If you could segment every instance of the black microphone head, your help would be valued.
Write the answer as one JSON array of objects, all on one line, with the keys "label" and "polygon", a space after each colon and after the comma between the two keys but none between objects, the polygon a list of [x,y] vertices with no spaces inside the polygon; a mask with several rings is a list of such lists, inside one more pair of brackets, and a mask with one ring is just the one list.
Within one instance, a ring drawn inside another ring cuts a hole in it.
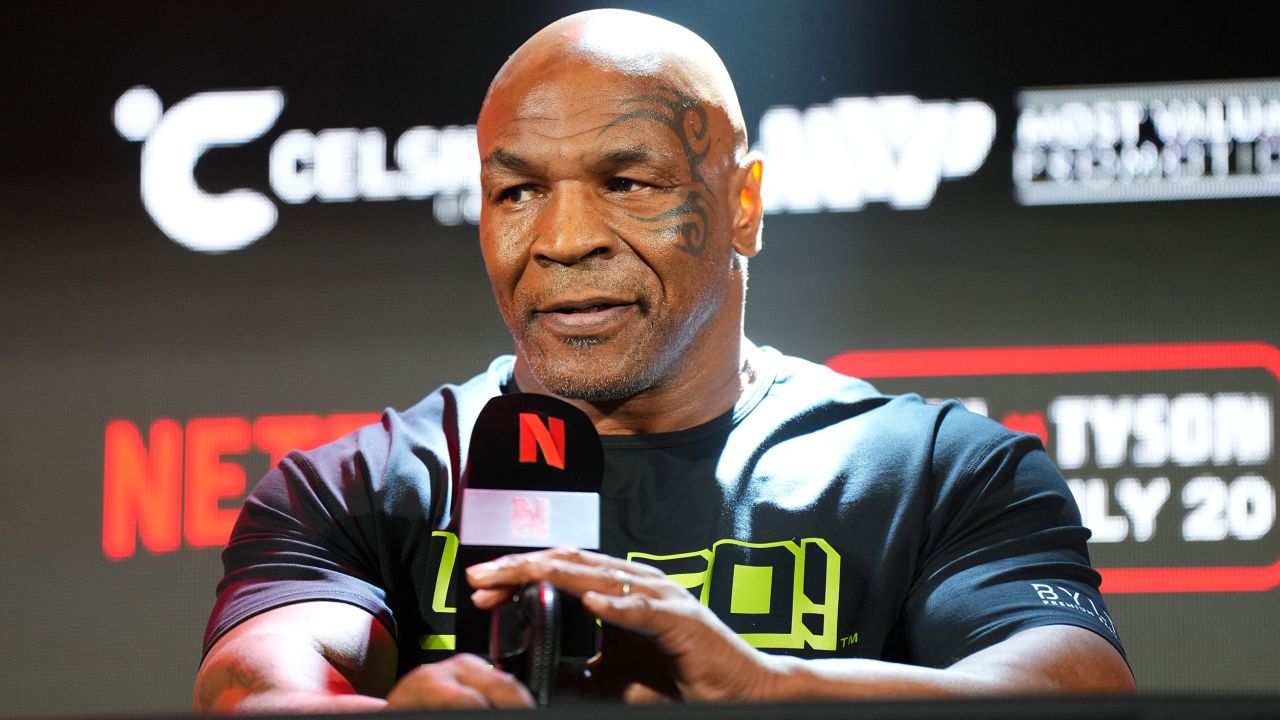
[{"label": "black microphone head", "polygon": [[578,408],[551,396],[529,393],[516,393],[493,397],[480,412],[472,432],[464,487],[482,489],[569,491],[599,493],[603,471],[603,453],[600,438],[589,418]]},{"label": "black microphone head", "polygon": [[[510,394],[492,398],[480,412],[472,432],[460,506],[458,562],[464,567],[508,554],[555,546],[598,549],[600,541],[600,490],[603,472],[603,451],[598,432],[584,412],[554,397],[535,394]],[[564,597],[561,627],[565,654],[583,658],[594,656],[596,625],[576,598]],[[457,610],[457,650],[480,654],[492,650],[490,618],[472,605],[467,592],[459,594]]]}]

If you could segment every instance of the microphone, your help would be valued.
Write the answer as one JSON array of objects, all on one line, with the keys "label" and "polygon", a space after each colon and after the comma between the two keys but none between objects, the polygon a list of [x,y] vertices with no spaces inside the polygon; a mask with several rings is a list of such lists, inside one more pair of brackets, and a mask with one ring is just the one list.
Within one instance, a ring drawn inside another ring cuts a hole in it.
[{"label": "microphone", "polygon": [[[482,409],[473,428],[459,514],[459,561],[463,568],[505,555],[556,546],[598,549],[600,542],[600,488],[603,471],[603,452],[598,434],[586,413],[552,396],[518,393],[494,397]],[[512,602],[489,614],[474,607],[467,592],[457,593],[457,650],[488,656],[493,663],[523,680],[542,707],[548,703],[558,674],[577,673],[599,649],[598,626],[576,597],[561,593],[545,582],[522,587]],[[562,666],[561,656],[574,659]]]}]

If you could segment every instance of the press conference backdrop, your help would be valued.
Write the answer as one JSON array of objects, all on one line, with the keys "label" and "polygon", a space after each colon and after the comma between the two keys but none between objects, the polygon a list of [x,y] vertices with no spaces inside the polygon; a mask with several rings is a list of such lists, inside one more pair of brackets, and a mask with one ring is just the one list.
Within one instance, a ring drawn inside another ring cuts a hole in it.
[{"label": "press conference backdrop", "polygon": [[[277,457],[369,422],[383,407],[407,408],[439,384],[467,379],[509,347],[477,251],[477,161],[472,124],[488,80],[518,43],[547,22],[591,3],[200,3],[50,5],[10,20],[6,43],[0,268],[0,468],[0,712],[18,714],[166,711],[186,708],[224,541],[244,494]],[[738,85],[752,144],[766,155],[765,251],[751,263],[747,332],[755,340],[871,379],[886,391],[955,398],[1013,427],[1041,434],[1080,502],[1111,609],[1142,687],[1155,691],[1280,692],[1276,416],[1280,363],[1280,57],[1273,50],[1280,19],[1271,4],[1147,5],[1120,3],[771,3],[740,1],[634,5],[690,26],[719,49]],[[1073,602],[1045,587],[1044,602]]]}]

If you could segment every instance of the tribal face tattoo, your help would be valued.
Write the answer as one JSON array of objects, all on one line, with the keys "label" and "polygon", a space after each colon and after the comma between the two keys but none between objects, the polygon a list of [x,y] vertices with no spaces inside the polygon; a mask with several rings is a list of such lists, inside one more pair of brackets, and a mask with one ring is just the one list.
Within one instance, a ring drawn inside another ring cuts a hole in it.
[{"label": "tribal face tattoo", "polygon": [[697,187],[686,192],[681,203],[672,209],[649,217],[630,216],[641,222],[663,224],[662,231],[668,234],[678,234],[683,240],[679,248],[696,257],[700,256],[706,244],[709,197],[713,196],[713,190],[701,173],[703,163],[711,149],[706,109],[694,98],[671,87],[659,87],[656,94],[628,98],[621,103],[625,107],[640,106],[625,112],[602,129],[599,134],[603,136],[616,126],[637,121],[656,122],[668,128],[678,139],[682,145],[690,179]]}]

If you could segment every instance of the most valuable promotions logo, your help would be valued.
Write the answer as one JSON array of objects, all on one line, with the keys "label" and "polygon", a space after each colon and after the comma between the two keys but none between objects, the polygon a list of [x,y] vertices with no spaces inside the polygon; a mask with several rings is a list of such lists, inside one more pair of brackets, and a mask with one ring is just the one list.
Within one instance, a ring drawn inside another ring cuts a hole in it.
[{"label": "most valuable promotions logo", "polygon": [[1025,90],[1019,93],[1013,164],[1013,177],[1019,202],[1025,205],[1075,204],[1280,196],[1280,78],[1101,86]]},{"label": "most valuable promotions logo", "polygon": [[[175,103],[166,110],[157,92],[140,84],[121,94],[114,107],[114,127],[124,139],[141,143],[140,188],[143,206],[159,229],[177,243],[197,252],[222,253],[243,249],[268,234],[278,224],[279,203],[292,204],[431,199],[435,221],[445,226],[478,222],[480,207],[479,164],[474,125],[412,127],[394,137],[382,128],[289,129],[273,137],[265,164],[272,195],[243,187],[215,194],[197,183],[197,165],[211,151],[247,145],[270,135],[286,104],[285,92],[277,87],[199,92]],[[974,100],[926,102],[911,96],[843,97],[804,109],[777,106],[764,112],[758,135],[768,166],[764,200],[766,212],[850,212],[879,201],[899,210],[928,207],[942,180],[968,176],[977,170],[986,158],[995,133],[995,116],[990,106]]]},{"label": "most valuable promotions logo", "polygon": [[1014,429],[1038,434],[1065,476],[1086,524],[1092,531],[1091,554],[1104,579],[1106,593],[1264,591],[1280,586],[1280,534],[1276,530],[1275,406],[1280,372],[1280,349],[1261,343],[979,348],[847,352],[827,363],[840,372],[872,380],[884,391],[918,391],[931,397],[952,397]]}]

